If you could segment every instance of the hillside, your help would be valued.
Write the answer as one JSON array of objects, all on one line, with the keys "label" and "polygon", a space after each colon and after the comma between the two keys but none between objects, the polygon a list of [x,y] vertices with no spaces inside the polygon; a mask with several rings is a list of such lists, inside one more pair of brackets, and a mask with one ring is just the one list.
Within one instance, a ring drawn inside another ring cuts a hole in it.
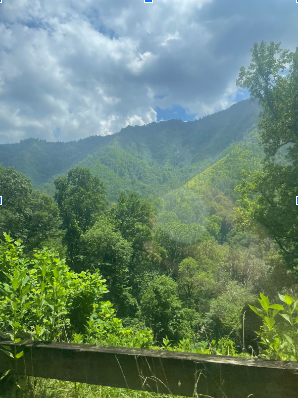
[{"label": "hillside", "polygon": [[190,189],[193,191],[200,191],[203,186],[216,188],[225,194],[233,198],[235,197],[234,189],[236,185],[240,183],[243,172],[247,172],[260,169],[264,154],[262,147],[258,143],[257,135],[255,131],[253,131],[249,134],[247,134],[241,142],[237,144],[232,144],[221,154],[225,155],[219,160],[191,179],[185,184],[185,188]]},{"label": "hillside", "polygon": [[108,136],[92,136],[78,141],[68,142],[48,142],[36,139],[30,139],[24,140],[17,144],[0,144],[0,161],[5,167],[12,166],[23,173],[32,180],[33,186],[49,193],[53,194],[53,181],[59,175],[64,174],[71,168],[77,165],[89,168],[93,174],[102,179],[107,187],[108,197],[114,201],[121,190],[134,190],[143,196],[162,193],[185,184],[188,180],[206,169],[223,156],[224,151],[228,148],[230,144],[240,142],[246,133],[254,128],[258,118],[260,108],[258,104],[246,100],[233,105],[228,109],[195,121],[185,122],[178,120],[173,120],[157,123],[153,123],[143,126],[127,127],[116,134]]}]

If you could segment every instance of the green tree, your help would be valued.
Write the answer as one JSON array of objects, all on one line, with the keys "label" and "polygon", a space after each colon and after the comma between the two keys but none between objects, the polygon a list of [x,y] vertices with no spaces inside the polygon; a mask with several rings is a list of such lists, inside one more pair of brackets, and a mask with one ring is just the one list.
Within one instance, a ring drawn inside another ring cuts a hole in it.
[{"label": "green tree", "polygon": [[249,288],[245,288],[235,281],[231,281],[226,287],[225,291],[215,299],[212,300],[210,304],[210,310],[206,318],[210,322],[209,325],[211,333],[217,340],[221,337],[227,336],[231,336],[232,339],[241,345],[241,337],[240,332],[242,325],[242,315],[244,307],[249,303],[255,301],[255,297]]},{"label": "green tree", "polygon": [[143,243],[151,239],[151,230],[153,215],[153,206],[148,202],[139,198],[137,194],[132,191],[128,196],[125,191],[122,191],[118,198],[117,204],[111,209],[110,213],[112,218],[115,222],[115,224],[124,238],[131,242],[134,248],[139,250],[143,250]]},{"label": "green tree", "polygon": [[263,108],[259,124],[261,143],[264,147],[266,157],[262,171],[248,174],[238,189],[242,194],[241,207],[238,212],[238,221],[244,225],[252,227],[264,236],[268,235],[273,238],[281,250],[289,268],[298,270],[298,244],[297,213],[298,209],[295,205],[295,200],[298,190],[297,176],[298,172],[298,54],[298,47],[294,53],[280,48],[280,44],[261,42],[260,46],[256,43],[252,50],[252,61],[247,70],[242,66],[237,82],[238,86],[250,90],[251,98],[259,100]]},{"label": "green tree", "polygon": [[66,230],[64,240],[67,246],[67,253],[68,261],[71,267],[76,267],[76,257],[78,254],[78,243],[81,235],[93,226],[98,217],[103,213],[106,207],[106,193],[103,185],[97,177],[92,176],[89,170],[80,167],[76,167],[68,172],[67,177],[60,177],[56,179],[54,183],[56,188],[55,199],[59,207],[61,217],[63,222],[62,228]]},{"label": "green tree", "polygon": [[32,188],[31,181],[22,174],[10,167],[5,168],[0,165],[0,180],[1,194],[3,198],[3,203],[0,214],[0,233],[2,238],[4,232],[9,232],[14,239],[23,239],[27,253],[34,248],[40,248],[48,244],[60,250],[61,234],[59,227],[61,224],[58,207],[53,198]]},{"label": "green tree", "polygon": [[190,257],[185,259],[180,263],[178,271],[178,279],[179,295],[184,304],[189,308],[195,308],[199,310],[205,309],[204,302],[207,301],[209,302],[214,295],[216,288],[216,283],[214,279],[214,275],[210,272],[202,270],[198,262]]},{"label": "green tree", "polygon": [[82,235],[79,244],[79,254],[77,262],[77,266],[82,270],[90,269],[99,270],[101,274],[106,280],[109,291],[107,297],[115,306],[119,316],[128,316],[134,309],[135,304],[130,294],[128,285],[129,281],[129,266],[133,252],[130,242],[124,239],[121,234],[107,218],[101,218],[86,233]]},{"label": "green tree", "polygon": [[157,341],[162,341],[167,335],[169,339],[178,340],[183,337],[182,320],[182,306],[178,296],[177,283],[172,279],[164,275],[155,277],[147,287],[143,293],[140,305],[141,316],[144,320],[147,326],[153,330],[154,336]]}]

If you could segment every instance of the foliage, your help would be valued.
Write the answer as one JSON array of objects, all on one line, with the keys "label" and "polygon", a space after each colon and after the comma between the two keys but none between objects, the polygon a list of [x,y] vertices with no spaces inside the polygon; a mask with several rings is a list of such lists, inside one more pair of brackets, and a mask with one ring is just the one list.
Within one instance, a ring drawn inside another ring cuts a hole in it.
[{"label": "foliage", "polygon": [[164,275],[153,278],[143,293],[140,305],[140,312],[141,318],[145,320],[146,325],[152,329],[156,340],[160,341],[167,336],[176,341],[184,337],[188,337],[187,334],[189,327],[188,322],[183,322],[185,319],[185,313],[183,313],[182,304],[179,299],[176,282],[170,278]]},{"label": "foliage", "polygon": [[141,200],[135,192],[131,192],[128,196],[123,190],[119,196],[117,203],[110,211],[111,217],[114,221],[116,226],[124,238],[131,242],[133,247],[139,250],[143,249],[144,242],[151,239],[150,224],[153,214],[153,209],[151,204],[145,200]]},{"label": "foliage", "polygon": [[212,322],[208,325],[212,330],[212,334],[217,340],[222,337],[229,336],[238,344],[241,344],[241,339],[240,332],[242,325],[242,315],[245,305],[251,302],[254,302],[254,296],[249,289],[242,286],[235,281],[231,281],[228,285],[223,293],[216,298],[211,300],[210,306],[210,310],[206,317]]},{"label": "foliage", "polygon": [[184,304],[189,308],[195,308],[199,310],[201,309],[201,302],[205,300],[210,300],[214,296],[214,292],[216,287],[214,276],[211,271],[204,271],[195,259],[190,257],[185,259],[180,263],[178,271],[178,281],[179,295]]},{"label": "foliage", "polygon": [[261,308],[258,308],[250,305],[250,307],[262,320],[263,324],[260,331],[256,333],[260,336],[262,346],[261,353],[266,359],[296,361],[298,360],[298,354],[297,350],[298,346],[298,301],[286,294],[284,295],[279,295],[280,300],[285,304],[270,304],[269,298],[261,293],[259,301]]},{"label": "foliage", "polygon": [[104,296],[108,290],[98,272],[92,273],[83,271],[78,274],[69,270],[64,261],[59,259],[55,254],[44,249],[40,251],[35,250],[33,260],[23,256],[23,249],[20,241],[14,242],[9,235],[5,235],[5,241],[0,246],[0,267],[1,271],[0,296],[0,329],[9,334],[12,339],[21,338],[29,338],[54,341],[71,341],[82,332],[89,338],[95,339],[103,344],[113,341],[118,344],[131,344],[132,340],[136,345],[147,346],[152,343],[152,337],[149,331],[136,331],[123,328],[121,320],[115,318],[113,306],[109,301],[104,301]]},{"label": "foliage", "polygon": [[59,231],[60,220],[58,207],[51,197],[32,189],[31,182],[20,173],[16,171],[11,167],[4,168],[0,164],[0,179],[1,195],[3,198],[0,215],[0,233],[2,238],[3,232],[8,231],[14,239],[22,239],[26,245],[26,249],[28,252],[35,248],[40,248],[47,243],[60,249],[59,241],[61,241],[61,234]]},{"label": "foliage", "polygon": [[[241,208],[238,213],[239,221],[247,225],[253,224],[253,228],[259,228],[260,232],[273,238],[278,245],[290,269],[296,269],[298,265],[297,209],[294,204],[298,189],[297,183],[298,163],[297,153],[298,145],[297,135],[298,117],[297,108],[298,102],[298,47],[294,53],[280,48],[280,44],[261,42],[260,46],[256,43],[252,50],[252,62],[247,70],[242,66],[237,82],[239,86],[249,90],[253,99],[258,99],[263,107],[263,111],[259,123],[261,142],[264,147],[266,156],[263,170],[247,176],[247,182],[243,181],[238,190],[242,193]],[[280,162],[280,154],[283,154],[283,162]]]},{"label": "foliage", "polygon": [[109,219],[102,217],[86,233],[82,235],[79,244],[79,256],[77,262],[77,266],[80,270],[87,269],[99,270],[100,274],[105,278],[109,290],[108,297],[115,306],[119,316],[128,316],[134,309],[135,304],[130,294],[128,286],[129,274],[129,266],[133,253],[132,244],[123,238],[120,232]]},{"label": "foliage", "polygon": [[63,222],[62,227],[65,231],[64,241],[67,246],[68,263],[74,268],[76,263],[77,247],[78,241],[81,235],[87,231],[95,222],[98,216],[103,213],[106,205],[106,199],[104,186],[97,177],[93,177],[89,170],[77,167],[69,171],[66,177],[60,177],[55,180],[55,185],[56,189],[55,198],[59,207],[60,215]]}]

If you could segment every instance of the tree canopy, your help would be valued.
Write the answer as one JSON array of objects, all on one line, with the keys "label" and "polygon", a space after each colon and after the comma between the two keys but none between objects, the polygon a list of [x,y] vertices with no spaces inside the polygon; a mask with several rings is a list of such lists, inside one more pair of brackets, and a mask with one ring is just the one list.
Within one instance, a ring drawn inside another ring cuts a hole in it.
[{"label": "tree canopy", "polygon": [[289,267],[297,270],[298,262],[298,231],[297,227],[298,215],[295,203],[298,191],[298,47],[295,52],[280,49],[280,44],[262,42],[259,46],[256,42],[252,50],[252,61],[247,70],[242,66],[237,82],[238,86],[249,90],[252,98],[259,100],[263,108],[259,124],[261,143],[264,147],[266,157],[262,171],[248,174],[238,189],[242,194],[242,206],[238,213],[238,220],[244,224],[251,225],[262,233],[272,237],[279,246]]}]

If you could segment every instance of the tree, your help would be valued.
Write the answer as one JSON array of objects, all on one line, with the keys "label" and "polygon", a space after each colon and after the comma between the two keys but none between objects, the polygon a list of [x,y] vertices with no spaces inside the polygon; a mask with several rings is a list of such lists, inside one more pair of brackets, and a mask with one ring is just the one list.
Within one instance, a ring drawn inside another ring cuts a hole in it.
[{"label": "tree", "polygon": [[76,167],[68,172],[67,177],[59,177],[54,182],[56,188],[55,199],[58,204],[63,223],[62,228],[66,230],[64,240],[67,246],[67,255],[70,266],[75,267],[76,261],[76,257],[78,254],[78,243],[81,235],[94,225],[97,219],[104,211],[106,207],[106,195],[104,187],[101,181],[96,177],[92,176],[89,170],[81,167]]},{"label": "tree", "polygon": [[143,244],[146,240],[151,239],[151,233],[150,228],[153,215],[153,208],[151,204],[145,200],[141,200],[135,192],[131,192],[128,196],[124,190],[119,195],[117,203],[111,210],[111,216],[123,237],[132,243],[134,248],[141,250],[143,249]]},{"label": "tree", "polygon": [[77,261],[77,267],[81,270],[91,269],[96,271],[99,270],[101,274],[106,280],[109,291],[107,295],[108,299],[114,304],[119,316],[126,316],[131,315],[131,311],[135,310],[135,304],[130,293],[128,285],[129,279],[129,265],[133,251],[130,243],[123,238],[121,234],[107,218],[101,218],[86,233],[82,235],[79,244],[79,255]]},{"label": "tree", "polygon": [[143,294],[140,307],[141,316],[145,321],[146,325],[152,329],[156,340],[161,342],[167,335],[169,339],[176,339],[182,338],[183,332],[180,328],[181,324],[182,307],[178,295],[177,285],[175,281],[167,276],[163,275],[154,278],[148,285]]},{"label": "tree", "polygon": [[251,290],[242,286],[235,281],[231,281],[226,287],[226,291],[221,294],[220,296],[215,299],[211,300],[209,313],[207,315],[207,320],[212,321],[209,325],[211,328],[211,332],[216,339],[226,336],[232,336],[234,340],[241,344],[240,332],[242,325],[242,318],[243,308],[249,303],[254,303],[255,297],[251,292]]},{"label": "tree", "polygon": [[198,262],[190,257],[185,259],[180,263],[178,271],[178,279],[179,295],[184,304],[189,308],[193,308],[202,309],[202,304],[204,301],[208,301],[214,296],[214,292],[216,285],[214,278],[211,272],[207,272],[203,271]]},{"label": "tree", "polygon": [[144,199],[140,199],[136,193],[132,192],[128,195],[123,190],[119,196],[116,204],[111,208],[110,213],[111,218],[124,239],[130,243],[133,250],[129,267],[129,283],[132,288],[134,296],[138,299],[143,286],[149,278],[150,281],[158,268],[165,251],[154,239],[153,229],[154,215],[154,209],[153,205]]},{"label": "tree", "polygon": [[238,221],[244,225],[250,226],[265,236],[271,236],[279,246],[289,268],[297,271],[298,263],[298,230],[297,226],[298,216],[298,209],[295,205],[295,198],[298,193],[298,183],[297,179],[298,171],[298,47],[294,53],[280,48],[280,44],[261,42],[261,45],[255,44],[252,50],[252,62],[247,70],[242,66],[237,82],[238,86],[250,90],[251,98],[259,100],[263,108],[259,124],[261,143],[264,147],[266,157],[265,157],[263,171],[247,174],[246,179],[238,188],[242,195],[241,202],[241,207],[238,212]]},{"label": "tree", "polygon": [[58,206],[51,197],[32,188],[31,181],[22,174],[10,167],[5,168],[0,165],[0,180],[1,194],[3,198],[3,203],[0,214],[0,231],[2,239],[4,232],[10,233],[14,239],[22,239],[25,245],[26,251],[30,251],[34,248],[40,248],[48,244],[60,250],[59,243],[61,240],[61,232],[59,232],[59,227],[61,223]]}]

